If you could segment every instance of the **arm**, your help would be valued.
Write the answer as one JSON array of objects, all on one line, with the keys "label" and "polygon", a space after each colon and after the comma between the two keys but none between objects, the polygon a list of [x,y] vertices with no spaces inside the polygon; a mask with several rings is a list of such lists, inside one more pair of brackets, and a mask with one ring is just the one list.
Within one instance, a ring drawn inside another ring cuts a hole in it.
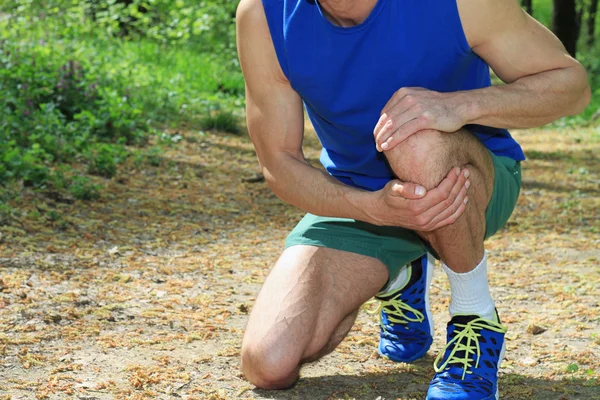
[{"label": "arm", "polygon": [[[246,82],[247,112],[248,129],[259,159],[265,177],[272,191],[284,201],[316,215],[357,219],[373,223],[433,229],[451,223],[462,214],[466,179],[462,174],[452,173],[435,189],[417,194],[417,185],[392,181],[381,191],[372,193],[356,189],[340,183],[325,172],[311,166],[304,157],[302,150],[304,119],[301,99],[293,89],[281,70],[272,42],[263,7],[260,0],[242,0],[237,13],[237,40],[239,57]],[[387,217],[380,217],[384,213]]]},{"label": "arm", "polygon": [[473,51],[483,58],[507,85],[450,93],[440,93],[420,88],[404,88],[399,90],[382,111],[382,117],[374,131],[378,149],[389,150],[412,134],[423,129],[434,129],[452,133],[467,124],[479,124],[502,128],[528,128],[544,125],[566,115],[576,115],[584,110],[592,97],[584,68],[566,52],[559,40],[546,28],[523,11],[516,0],[458,0],[458,6],[466,37]]},{"label": "arm", "polygon": [[465,105],[464,118],[467,124],[472,123],[505,128],[528,128],[544,125],[564,116],[580,114],[590,102],[591,94],[585,69],[567,53],[561,42],[545,27],[525,12],[516,0],[489,0],[481,1],[483,10],[479,13],[469,0],[458,1],[461,16],[464,21],[465,33],[473,50],[487,62],[495,72],[507,85],[471,91],[462,101]]},{"label": "arm", "polygon": [[273,192],[284,201],[314,214],[365,220],[363,203],[367,200],[366,193],[341,184],[323,171],[312,167],[306,160],[302,151],[302,144],[304,125],[303,107],[300,97],[291,87],[280,68],[271,39],[261,1],[242,1],[237,11],[237,36],[239,57],[246,82],[246,106],[248,129],[259,159],[265,178]]}]

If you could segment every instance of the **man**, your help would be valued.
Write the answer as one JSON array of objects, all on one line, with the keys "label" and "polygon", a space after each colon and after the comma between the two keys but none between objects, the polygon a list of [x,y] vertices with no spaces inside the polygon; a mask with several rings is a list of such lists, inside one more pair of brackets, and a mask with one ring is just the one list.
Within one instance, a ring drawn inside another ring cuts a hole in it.
[{"label": "man", "polygon": [[[505,327],[501,323],[488,287],[484,240],[505,225],[516,203],[521,183],[520,164],[525,155],[505,128],[525,128],[543,125],[560,117],[580,113],[591,99],[585,70],[566,51],[554,35],[522,11],[516,0],[242,0],[237,13],[239,54],[246,81],[248,128],[268,183],[277,196],[309,213],[288,236],[286,247],[263,286],[250,316],[242,347],[242,370],[249,381],[261,388],[281,389],[290,387],[297,380],[300,366],[332,351],[350,330],[361,304],[374,295],[381,300],[381,337],[378,352],[392,360],[408,362],[424,356],[432,342],[433,328],[428,299],[432,267],[431,253],[440,259],[449,280],[452,294],[446,348],[435,361],[435,374],[428,392],[427,399],[497,399],[497,373],[503,356]],[[303,104],[323,145],[321,161],[327,172],[312,167],[302,155]],[[507,85],[490,87],[490,66]]]}]

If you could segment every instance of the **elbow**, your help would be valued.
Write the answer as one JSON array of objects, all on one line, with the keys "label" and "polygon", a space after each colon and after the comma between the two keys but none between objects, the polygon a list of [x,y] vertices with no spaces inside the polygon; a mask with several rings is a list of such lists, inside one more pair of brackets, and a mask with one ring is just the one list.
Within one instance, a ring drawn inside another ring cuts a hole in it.
[{"label": "elbow", "polygon": [[585,88],[581,91],[578,92],[578,96],[576,100],[573,104],[571,111],[569,114],[571,116],[575,116],[582,113],[587,107],[591,103],[592,95],[590,86],[586,83]]},{"label": "elbow", "polygon": [[306,163],[301,150],[296,152],[280,151],[274,151],[261,154],[259,158],[262,173],[268,186],[276,196],[285,202],[292,203],[289,198],[290,185],[293,185],[292,181],[295,177],[294,168],[298,166],[297,162]]},{"label": "elbow", "polygon": [[274,158],[267,160],[263,160],[266,162],[261,162],[261,168],[262,174],[268,186],[275,195],[282,200],[286,202],[286,182],[285,163],[282,159]]},{"label": "elbow", "polygon": [[276,178],[269,170],[268,168],[264,167],[262,169],[262,173],[268,186],[273,194],[282,201],[286,203],[292,203],[292,199],[288,198],[286,187],[284,183],[284,179],[280,178]]},{"label": "elbow", "polygon": [[270,169],[263,165],[262,166],[262,174],[267,184],[271,190],[273,192],[277,195],[279,188],[278,180],[272,174]]},{"label": "elbow", "polygon": [[582,113],[590,103],[592,98],[592,94],[590,86],[588,82],[588,77],[587,73],[584,68],[580,65],[578,65],[576,75],[575,84],[571,87],[577,88],[577,90],[573,92],[575,96],[569,115],[573,116]]},{"label": "elbow", "polygon": [[592,98],[592,94],[590,86],[586,82],[586,87],[585,87],[583,95],[581,96],[576,109],[573,115],[577,115],[583,112],[587,107],[590,103]]}]

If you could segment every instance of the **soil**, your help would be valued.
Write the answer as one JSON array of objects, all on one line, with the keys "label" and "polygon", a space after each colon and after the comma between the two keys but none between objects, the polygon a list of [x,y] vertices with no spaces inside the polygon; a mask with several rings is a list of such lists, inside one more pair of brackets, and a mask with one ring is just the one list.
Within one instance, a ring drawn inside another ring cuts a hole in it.
[{"label": "soil", "polygon": [[[179,132],[186,140],[164,150],[160,167],[125,164],[116,178],[106,182],[100,201],[79,202],[54,192],[25,191],[17,206],[25,212],[0,228],[0,399],[369,399],[423,399],[433,372],[432,361],[444,344],[449,296],[448,282],[438,267],[431,291],[437,338],[425,359],[410,365],[395,363],[377,356],[378,325],[375,317],[362,311],[352,331],[333,354],[302,369],[302,380],[292,390],[275,392],[254,389],[239,372],[239,353],[242,331],[259,288],[283,247],[284,237],[304,213],[279,201],[260,178],[252,145],[246,137]],[[600,399],[600,162],[600,131],[592,128],[514,132],[530,159],[523,164],[524,184],[518,207],[507,227],[487,242],[492,292],[504,322],[508,327],[507,355],[500,374],[501,399]],[[317,165],[319,143],[310,129],[305,140],[306,157]]]}]

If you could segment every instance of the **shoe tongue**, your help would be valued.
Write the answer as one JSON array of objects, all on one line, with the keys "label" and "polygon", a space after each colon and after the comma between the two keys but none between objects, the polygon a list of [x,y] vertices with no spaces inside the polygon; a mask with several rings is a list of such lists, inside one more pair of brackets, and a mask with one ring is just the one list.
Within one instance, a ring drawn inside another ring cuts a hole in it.
[{"label": "shoe tongue", "polygon": [[448,326],[450,326],[456,324],[467,324],[472,321],[481,317],[474,315],[456,314],[456,315],[452,317],[452,319],[448,322]]},{"label": "shoe tongue", "polygon": [[[474,320],[480,318],[479,316],[475,315],[469,315],[457,314],[452,318],[448,324],[449,328],[451,325],[458,324],[465,325]],[[465,350],[460,350],[462,351],[457,351],[454,355],[455,358],[461,359],[465,358]],[[455,327],[450,337],[453,338],[460,332],[465,328],[461,327]],[[468,339],[467,337],[463,337],[463,338],[455,343],[455,345],[459,343],[463,345],[467,345]],[[460,368],[462,370],[464,367],[464,365],[459,363],[451,363],[447,366],[452,366]],[[473,355],[472,353],[469,357],[469,359],[472,359]],[[471,345],[475,345],[472,342]]]},{"label": "shoe tongue", "polygon": [[449,322],[448,325],[449,326],[457,323],[462,324],[466,324],[476,319],[483,319],[486,321],[492,322],[500,324],[501,322],[497,312],[495,312],[495,319],[489,320],[488,320],[481,316],[473,314],[469,315],[470,314],[455,314]]}]

